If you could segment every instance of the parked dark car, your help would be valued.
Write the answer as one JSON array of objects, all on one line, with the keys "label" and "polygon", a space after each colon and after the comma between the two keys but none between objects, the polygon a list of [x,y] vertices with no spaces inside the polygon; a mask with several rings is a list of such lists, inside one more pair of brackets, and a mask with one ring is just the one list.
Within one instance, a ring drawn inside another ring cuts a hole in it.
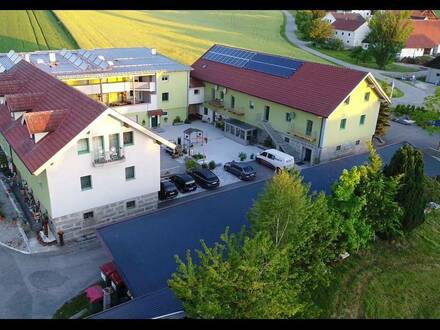
[{"label": "parked dark car", "polygon": [[238,177],[242,180],[251,180],[255,179],[256,175],[256,171],[249,165],[243,164],[233,161],[232,162],[228,162],[224,164],[224,170]]},{"label": "parked dark car", "polygon": [[199,184],[202,188],[209,189],[217,188],[219,186],[220,182],[219,178],[210,170],[206,168],[198,168],[194,170],[193,170],[187,173],[193,177],[197,184]]},{"label": "parked dark car", "polygon": [[176,186],[179,191],[184,193],[194,191],[198,188],[195,181],[191,175],[184,173],[182,174],[176,174],[170,177],[170,179]]},{"label": "parked dark car", "polygon": [[174,198],[178,195],[178,191],[175,185],[172,181],[168,180],[162,180],[160,184],[159,199],[161,200],[165,200]]}]

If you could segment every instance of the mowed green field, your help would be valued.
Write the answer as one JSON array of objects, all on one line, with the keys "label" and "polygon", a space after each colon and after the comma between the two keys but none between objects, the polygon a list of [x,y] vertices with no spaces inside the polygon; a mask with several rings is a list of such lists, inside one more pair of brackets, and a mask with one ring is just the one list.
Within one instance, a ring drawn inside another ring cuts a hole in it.
[{"label": "mowed green field", "polygon": [[426,222],[409,234],[406,239],[394,245],[380,241],[372,245],[371,249],[358,256],[348,257],[335,271],[331,287],[320,294],[317,300],[325,312],[321,317],[328,318],[440,318],[440,261],[440,211],[429,215]]},{"label": "mowed green field", "polygon": [[30,51],[44,49],[48,49],[77,48],[77,44],[69,35],[58,21],[51,11],[29,10],[17,10],[15,11],[0,11],[0,52],[7,52],[12,49],[16,51]]},{"label": "mowed green field", "polygon": [[283,24],[283,15],[281,11],[61,11],[57,10],[56,14],[82,48],[113,47],[147,47],[156,48],[160,53],[186,64],[191,64],[211,46],[216,43],[262,51],[307,60],[324,63],[328,62],[301,50],[285,41],[280,33],[280,29]]}]

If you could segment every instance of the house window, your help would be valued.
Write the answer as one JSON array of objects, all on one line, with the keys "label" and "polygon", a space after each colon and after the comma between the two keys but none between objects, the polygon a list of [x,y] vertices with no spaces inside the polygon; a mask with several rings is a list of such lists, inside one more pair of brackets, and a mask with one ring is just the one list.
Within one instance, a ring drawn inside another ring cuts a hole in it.
[{"label": "house window", "polygon": [[232,96],[231,97],[230,105],[232,109],[235,108],[235,98],[236,97]]},{"label": "house window", "polygon": [[284,141],[288,143],[290,142],[290,139],[288,137],[284,137]]},{"label": "house window", "polygon": [[126,167],[125,170],[125,174],[126,180],[130,180],[135,178],[135,167],[133,166],[129,166],[131,167]]},{"label": "house window", "polygon": [[162,101],[169,101],[169,94],[167,91],[166,93],[162,93]]},{"label": "house window", "polygon": [[249,100],[249,109],[254,109],[254,105],[253,101]]},{"label": "house window", "polygon": [[92,219],[94,216],[94,212],[92,211],[88,212],[87,212],[83,214],[83,218],[84,220],[88,219]]},{"label": "house window", "polygon": [[289,112],[287,112],[285,116],[285,120],[288,122],[291,122],[292,118],[292,114]]},{"label": "house window", "polygon": [[366,115],[362,115],[361,114],[360,119],[359,125],[364,125],[366,117]]},{"label": "house window", "polygon": [[349,104],[350,100],[350,96],[346,98],[344,102],[345,104]]},{"label": "house window", "polygon": [[349,40],[347,40],[346,43],[349,43]]},{"label": "house window", "polygon": [[350,34],[352,33],[348,33],[348,36],[352,35]]},{"label": "house window", "polygon": [[340,33],[343,35],[344,35],[344,32]]},{"label": "house window", "polygon": [[132,130],[131,132],[124,132],[123,135],[123,140],[124,146],[131,145],[135,144],[134,143],[133,134]]},{"label": "house window", "polygon": [[194,89],[194,95],[198,95],[199,93],[199,89]]},{"label": "house window", "polygon": [[136,205],[135,200],[130,201],[126,202],[126,208],[128,209],[132,209],[136,207]]},{"label": "house window", "polygon": [[162,78],[162,81],[168,81],[169,80],[169,76],[167,75],[163,75],[165,76],[162,76],[161,80]]},{"label": "house window", "polygon": [[220,99],[223,100],[224,98],[224,91],[220,91]]},{"label": "house window", "polygon": [[336,147],[336,151],[340,151],[341,149],[341,145],[339,145]]},{"label": "house window", "polygon": [[82,190],[87,190],[92,189],[92,186],[91,175],[86,175],[88,176],[84,176],[80,177],[81,189]]},{"label": "house window", "polygon": [[346,127],[347,118],[346,120],[345,118],[341,120],[340,123],[340,129],[345,129]]},{"label": "house window", "polygon": [[77,144],[77,150],[78,154],[82,154],[89,153],[89,139],[87,138],[82,138],[84,139],[80,139]]},{"label": "house window", "polygon": [[206,107],[204,107],[204,115],[208,115],[208,108]]},{"label": "house window", "polygon": [[313,125],[313,121],[309,120],[307,120],[306,133],[307,136],[310,136],[312,132]]},{"label": "house window", "polygon": [[366,92],[368,93],[365,93],[364,98],[365,101],[369,101],[370,96],[370,92]]},{"label": "house window", "polygon": [[357,145],[361,144],[360,143],[360,140],[358,140],[354,143]]},{"label": "house window", "polygon": [[134,95],[134,91],[132,90],[131,89],[129,95],[132,97]]},{"label": "house window", "polygon": [[215,98],[215,88],[211,88],[211,99],[214,100]]}]

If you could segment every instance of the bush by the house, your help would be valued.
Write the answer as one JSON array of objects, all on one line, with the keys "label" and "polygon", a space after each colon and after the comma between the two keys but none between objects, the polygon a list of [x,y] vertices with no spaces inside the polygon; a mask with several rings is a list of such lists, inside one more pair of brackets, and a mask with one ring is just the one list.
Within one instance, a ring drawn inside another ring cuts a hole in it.
[{"label": "bush by the house", "polygon": [[214,170],[216,168],[216,164],[215,161],[211,160],[213,161],[211,161],[208,163],[208,167],[210,170]]},{"label": "bush by the house", "polygon": [[173,125],[179,123],[183,122],[182,121],[180,117],[181,116],[176,116],[173,121]]},{"label": "bush by the house", "polygon": [[246,160],[247,156],[247,154],[243,152],[240,152],[238,156],[240,160],[241,161],[242,161]]},{"label": "bush by the house", "polygon": [[263,142],[263,145],[268,148],[273,148],[274,146],[272,139],[268,136]]},{"label": "bush by the house", "polygon": [[344,45],[342,40],[341,40],[337,38],[333,37],[324,41],[323,43],[319,44],[319,47],[323,49],[334,50],[342,50],[344,49]]},{"label": "bush by the house", "polygon": [[225,126],[225,124],[223,120],[219,120],[215,122],[215,127],[219,128],[219,129],[223,130]]},{"label": "bush by the house", "polygon": [[195,154],[192,156],[195,160],[198,160],[206,158],[203,154],[199,153]]},{"label": "bush by the house", "polygon": [[185,165],[186,169],[190,171],[198,167],[200,165],[193,159],[188,159],[187,161],[186,159]]},{"label": "bush by the house", "polygon": [[405,57],[401,59],[402,64],[403,63],[421,65],[425,65],[433,59],[433,57],[428,55],[422,55],[424,56],[414,57],[416,58],[410,57]]},{"label": "bush by the house", "polygon": [[189,118],[186,118],[184,122],[186,124],[190,124],[191,122]]}]

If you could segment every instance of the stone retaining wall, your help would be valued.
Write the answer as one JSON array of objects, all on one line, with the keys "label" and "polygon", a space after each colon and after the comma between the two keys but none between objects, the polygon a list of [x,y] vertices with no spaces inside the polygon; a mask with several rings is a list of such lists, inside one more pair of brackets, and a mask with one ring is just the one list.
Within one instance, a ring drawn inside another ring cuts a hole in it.
[{"label": "stone retaining wall", "polygon": [[[75,241],[81,241],[88,238],[94,237],[96,228],[109,223],[114,222],[126,217],[138,215],[153,210],[157,208],[158,197],[157,193],[153,193],[109,204],[92,209],[83,210],[79,212],[52,219],[50,221],[50,227],[53,233],[58,237],[58,232],[62,230],[64,233],[64,242]],[[130,201],[135,201],[135,207],[127,210],[126,203]],[[84,219],[84,214],[93,211],[94,215],[93,218]]]}]

